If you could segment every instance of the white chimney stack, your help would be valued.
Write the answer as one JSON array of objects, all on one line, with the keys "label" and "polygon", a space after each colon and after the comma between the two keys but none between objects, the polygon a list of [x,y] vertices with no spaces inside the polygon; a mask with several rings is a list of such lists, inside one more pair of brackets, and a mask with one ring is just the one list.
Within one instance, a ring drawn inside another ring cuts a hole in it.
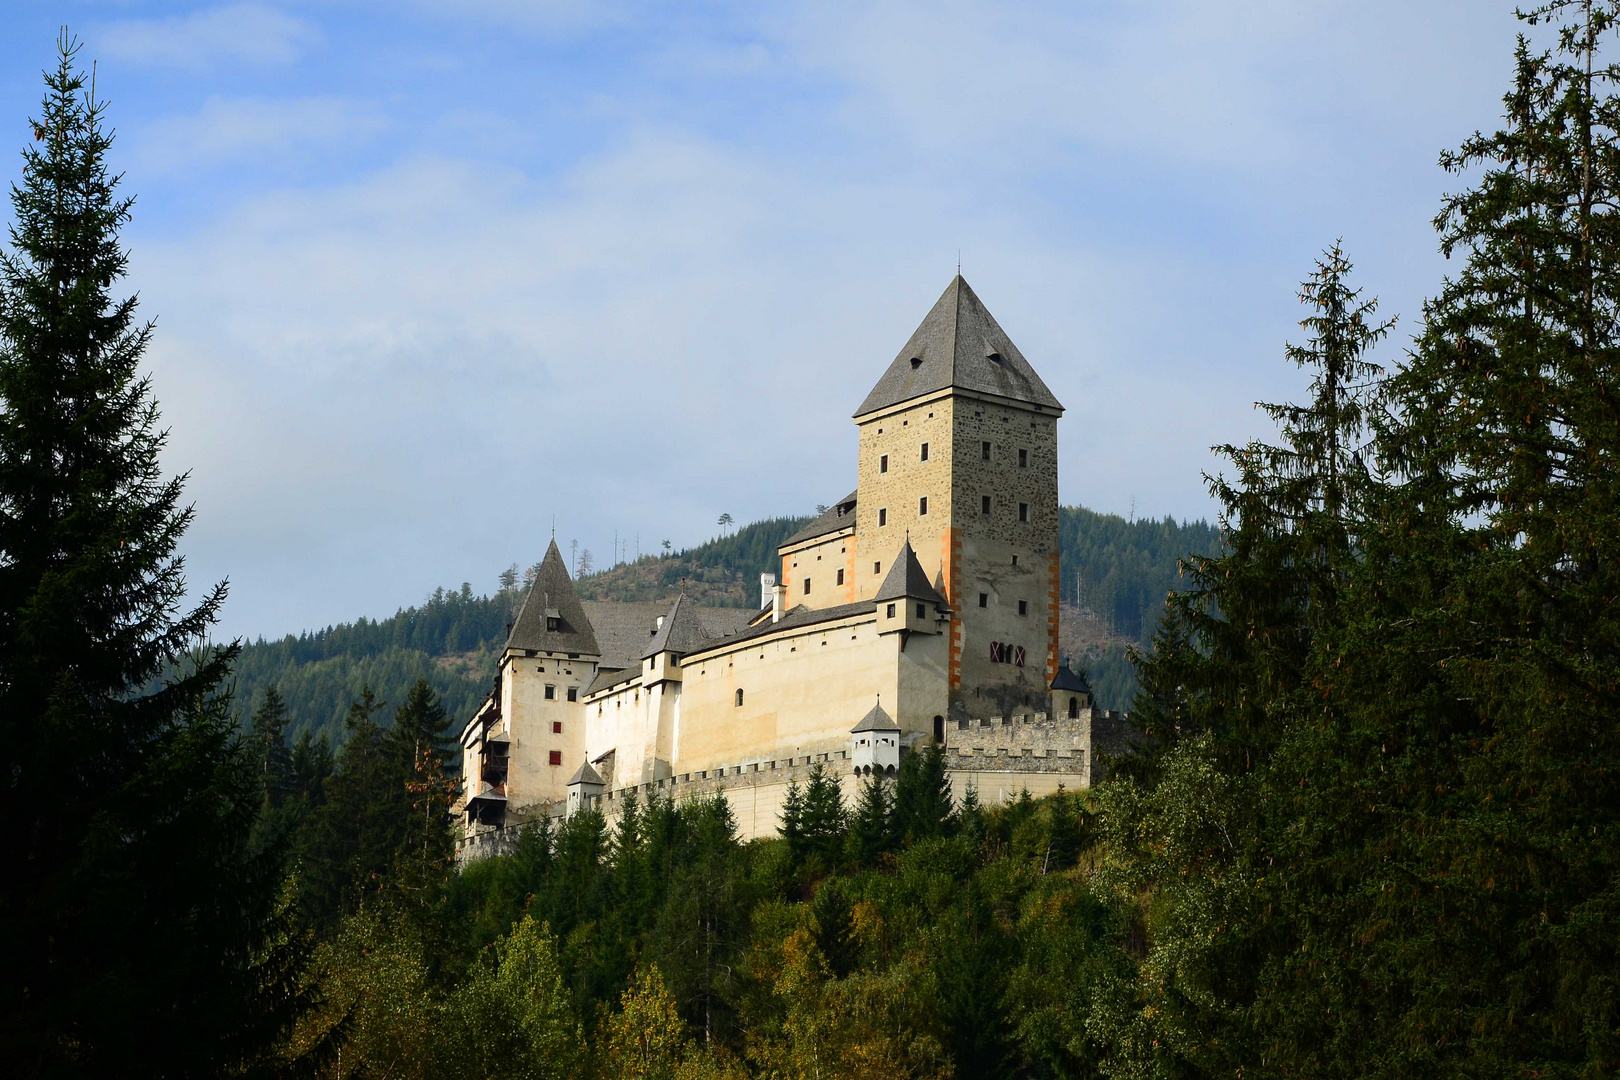
[{"label": "white chimney stack", "polygon": [[776,575],[771,573],[761,573],[760,578],[761,596],[760,605],[761,609],[772,605],[772,596],[776,580]]}]

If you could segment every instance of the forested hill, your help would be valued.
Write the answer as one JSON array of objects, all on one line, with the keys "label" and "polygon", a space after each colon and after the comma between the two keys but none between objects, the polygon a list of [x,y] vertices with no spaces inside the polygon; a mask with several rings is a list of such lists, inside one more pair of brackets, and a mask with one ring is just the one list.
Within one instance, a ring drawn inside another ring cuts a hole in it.
[{"label": "forested hill", "polygon": [[[238,709],[245,715],[274,681],[288,704],[292,739],[306,730],[340,740],[345,711],[367,683],[390,706],[400,703],[412,682],[425,675],[442,696],[452,717],[467,717],[486,693],[493,675],[495,654],[522,597],[522,584],[483,595],[464,582],[458,590],[437,589],[425,602],[381,619],[366,618],[273,641],[259,640],[245,646],[236,670]],[[1190,552],[1214,552],[1220,543],[1217,531],[1205,522],[1135,521],[1078,507],[1064,507],[1060,518],[1064,653],[1088,668],[1100,705],[1127,709],[1136,684],[1125,650],[1150,638],[1165,596],[1177,580],[1177,560]],[[757,522],[687,550],[643,558],[580,577],[577,586],[582,600],[648,601],[671,597],[683,587],[692,599],[707,606],[750,607],[759,603],[758,574],[778,570],[775,548],[810,518],[778,518]]]}]

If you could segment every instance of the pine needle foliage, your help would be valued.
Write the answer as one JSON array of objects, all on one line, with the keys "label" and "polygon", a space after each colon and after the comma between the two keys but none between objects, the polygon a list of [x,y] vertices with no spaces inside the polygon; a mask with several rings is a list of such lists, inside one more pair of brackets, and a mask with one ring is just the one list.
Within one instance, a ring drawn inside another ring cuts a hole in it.
[{"label": "pine needle foliage", "polygon": [[138,372],[153,326],[137,321],[135,298],[112,295],[129,264],[119,234],[134,205],[110,170],[106,106],[76,62],[78,46],[64,31],[19,182],[10,188],[14,219],[0,262],[0,776],[0,810],[14,844],[0,882],[0,1054],[14,1076],[222,1075],[252,1067],[305,1004],[296,986],[298,946],[287,934],[277,849],[255,849],[250,839],[263,788],[250,751],[233,733],[226,680],[237,648],[192,648],[207,634],[226,592],[220,584],[184,611],[185,583],[176,545],[193,517],[181,500],[184,477],[165,477],[159,459],[165,440],[151,386]]}]

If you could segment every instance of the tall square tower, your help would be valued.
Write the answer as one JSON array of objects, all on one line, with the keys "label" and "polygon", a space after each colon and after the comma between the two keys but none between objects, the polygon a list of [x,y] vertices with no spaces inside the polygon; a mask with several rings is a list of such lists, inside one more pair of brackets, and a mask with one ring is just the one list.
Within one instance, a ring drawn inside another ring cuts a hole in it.
[{"label": "tall square tower", "polygon": [[1063,408],[960,275],[956,276],[854,415],[859,431],[858,486],[850,546],[853,577],[850,600],[874,597],[892,560],[906,540],[951,607],[949,689],[952,720],[1045,710],[1058,662],[1059,551],[1056,423]]}]

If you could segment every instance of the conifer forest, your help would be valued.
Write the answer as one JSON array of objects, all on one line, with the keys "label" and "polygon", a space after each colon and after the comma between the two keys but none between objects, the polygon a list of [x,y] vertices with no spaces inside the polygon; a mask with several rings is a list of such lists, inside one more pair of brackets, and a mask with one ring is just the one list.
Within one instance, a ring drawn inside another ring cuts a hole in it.
[{"label": "conifer forest", "polygon": [[[1557,0],[1518,17],[1557,34],[1543,49],[1521,37],[1497,124],[1440,154],[1455,191],[1434,209],[1435,241],[1450,261],[1419,314],[1394,327],[1345,246],[1329,237],[1299,276],[1298,330],[1274,359],[1309,378],[1303,400],[1263,404],[1273,435],[1221,447],[1217,524],[1131,521],[1070,507],[1062,517],[1063,602],[1092,612],[1110,632],[1087,659],[1135,734],[1093,789],[995,802],[953,797],[938,750],[910,752],[892,782],[865,781],[853,801],[825,771],[792,788],[775,836],[743,842],[724,797],[633,802],[611,825],[595,810],[526,826],[512,853],[456,867],[457,740],[519,594],[516,567],[492,596],[447,590],[398,616],[250,646],[210,643],[225,586],[188,592],[176,551],[193,517],[184,482],[162,466],[167,430],[142,362],[158,330],[126,287],[132,182],[109,167],[114,126],[77,44],[64,34],[11,184],[11,230],[0,251],[0,816],[15,844],[0,879],[0,1063],[15,1078],[139,1077],[504,1078],[1117,1078],[1450,1077],[1579,1080],[1620,1075],[1620,2]],[[584,598],[638,598],[680,576],[747,591],[796,520],[784,518],[695,549],[580,578]]]}]

